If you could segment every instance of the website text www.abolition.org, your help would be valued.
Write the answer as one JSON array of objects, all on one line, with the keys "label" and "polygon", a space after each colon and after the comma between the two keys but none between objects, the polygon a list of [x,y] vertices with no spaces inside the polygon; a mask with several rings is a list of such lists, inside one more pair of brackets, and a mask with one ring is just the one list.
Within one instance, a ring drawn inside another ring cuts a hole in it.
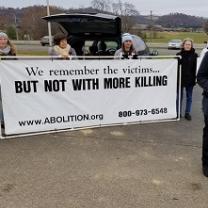
[{"label": "website text www.abolition.org", "polygon": [[79,122],[88,121],[99,120],[99,121],[103,120],[104,117],[103,114],[92,115],[86,114],[81,115],[80,113],[80,115],[76,115],[60,116],[56,116],[47,117],[43,119],[26,120],[22,121],[18,121],[20,127],[28,126],[43,125],[57,124],[64,123]]}]

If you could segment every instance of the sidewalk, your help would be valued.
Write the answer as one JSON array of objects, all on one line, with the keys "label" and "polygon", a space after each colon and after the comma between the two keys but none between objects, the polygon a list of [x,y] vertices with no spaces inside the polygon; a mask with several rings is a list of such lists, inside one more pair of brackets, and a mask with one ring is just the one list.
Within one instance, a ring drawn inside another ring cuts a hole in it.
[{"label": "sidewalk", "polygon": [[201,111],[201,90],[197,87],[194,92],[193,114],[193,121],[190,122],[183,119],[179,122],[124,126],[77,131],[73,132],[10,140],[0,141],[0,208],[6,208],[124,208],[208,208],[208,179],[203,176],[201,170],[201,141],[203,122]]}]

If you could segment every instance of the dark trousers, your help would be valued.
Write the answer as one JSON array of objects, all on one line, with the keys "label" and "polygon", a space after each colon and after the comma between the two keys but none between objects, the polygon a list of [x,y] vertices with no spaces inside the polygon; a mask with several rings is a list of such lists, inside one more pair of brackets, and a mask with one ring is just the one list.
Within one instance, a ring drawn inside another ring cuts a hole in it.
[{"label": "dark trousers", "polygon": [[202,148],[202,162],[203,166],[208,166],[208,97],[206,97],[204,96],[202,104],[204,116],[204,120],[205,124],[203,131],[203,135]]},{"label": "dark trousers", "polygon": [[[192,105],[192,101],[193,87],[195,86],[182,86],[181,89],[181,95],[180,108],[181,111],[182,107],[182,103],[184,96],[184,90],[185,88],[186,96],[186,104],[185,113],[190,113],[191,111]],[[178,111],[178,99],[179,95],[177,95],[177,113]]]},{"label": "dark trousers", "polygon": [[203,166],[208,166],[208,116],[206,115],[205,114],[204,119],[205,125],[203,131],[203,135],[202,150],[202,162]]}]

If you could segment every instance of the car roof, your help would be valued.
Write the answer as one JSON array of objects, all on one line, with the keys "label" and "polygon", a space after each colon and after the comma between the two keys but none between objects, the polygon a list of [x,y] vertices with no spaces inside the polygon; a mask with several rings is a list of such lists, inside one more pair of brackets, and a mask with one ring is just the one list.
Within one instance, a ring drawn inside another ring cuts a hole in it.
[{"label": "car roof", "polygon": [[42,18],[46,20],[52,20],[57,18],[58,17],[71,17],[75,16],[80,17],[86,17],[84,16],[90,17],[94,17],[101,18],[105,19],[114,20],[120,17],[117,16],[108,14],[98,13],[74,13],[70,14],[64,13],[60,13],[62,14],[58,14],[42,17]]},{"label": "car roof", "polygon": [[57,14],[43,17],[44,20],[57,23],[66,31],[68,35],[76,36],[89,37],[99,37],[97,36],[104,37],[116,37],[120,39],[121,37],[121,21],[120,17],[112,15],[100,13],[75,13],[69,14],[63,13],[61,14]]}]

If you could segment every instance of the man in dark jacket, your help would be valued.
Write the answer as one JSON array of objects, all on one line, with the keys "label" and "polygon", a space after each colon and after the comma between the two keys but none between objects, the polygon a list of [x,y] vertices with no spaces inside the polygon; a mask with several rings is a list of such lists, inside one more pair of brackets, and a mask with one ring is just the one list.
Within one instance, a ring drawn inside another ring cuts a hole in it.
[{"label": "man in dark jacket", "polygon": [[208,177],[208,52],[207,52],[204,57],[200,66],[197,77],[198,84],[203,88],[203,95],[202,106],[204,117],[205,126],[203,130],[203,135],[202,154],[202,160],[203,172],[206,177]]},{"label": "man in dark jacket", "polygon": [[196,81],[196,76],[197,60],[197,56],[198,56],[193,47],[193,41],[190,39],[185,39],[183,43],[181,51],[178,53],[176,54],[179,55],[183,58],[180,60],[181,68],[181,104],[182,102],[184,88],[186,91],[186,101],[185,118],[190,121],[192,119],[190,113],[191,113],[192,99],[193,89],[195,85]]}]

